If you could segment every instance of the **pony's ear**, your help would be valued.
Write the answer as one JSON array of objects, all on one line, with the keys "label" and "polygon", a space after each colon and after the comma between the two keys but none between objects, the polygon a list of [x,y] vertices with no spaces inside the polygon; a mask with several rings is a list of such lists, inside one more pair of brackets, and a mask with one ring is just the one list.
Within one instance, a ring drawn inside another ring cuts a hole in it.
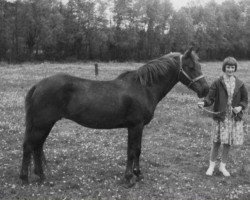
[{"label": "pony's ear", "polygon": [[191,54],[193,50],[193,46],[192,46],[184,53],[183,57],[187,58],[191,57]]}]

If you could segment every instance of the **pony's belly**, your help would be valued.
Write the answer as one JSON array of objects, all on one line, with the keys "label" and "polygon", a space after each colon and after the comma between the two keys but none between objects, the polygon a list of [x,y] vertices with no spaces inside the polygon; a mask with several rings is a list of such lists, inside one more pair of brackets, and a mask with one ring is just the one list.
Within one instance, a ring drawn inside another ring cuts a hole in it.
[{"label": "pony's belly", "polygon": [[96,121],[80,120],[78,119],[74,120],[74,119],[72,120],[79,124],[85,127],[97,129],[108,129],[123,128],[127,127],[126,123],[119,122],[115,122],[113,121],[112,123],[104,121]]},{"label": "pony's belly", "polygon": [[114,114],[102,115],[98,115],[98,113],[94,112],[92,113],[88,113],[82,114],[68,118],[74,121],[83,126],[91,128],[103,129],[107,129],[118,128],[126,127],[126,119],[120,115]]}]

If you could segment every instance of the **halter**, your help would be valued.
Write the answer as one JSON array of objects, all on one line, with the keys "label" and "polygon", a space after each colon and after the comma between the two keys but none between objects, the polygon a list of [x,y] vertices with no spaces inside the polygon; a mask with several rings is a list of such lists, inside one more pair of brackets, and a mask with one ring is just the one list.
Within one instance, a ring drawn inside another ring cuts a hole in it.
[{"label": "halter", "polygon": [[180,57],[180,69],[178,75],[178,80],[180,80],[180,74],[182,73],[189,81],[189,83],[187,87],[190,88],[192,84],[201,79],[202,78],[204,78],[204,75],[201,75],[193,79],[191,78],[190,77],[183,69],[182,64],[182,54]]}]

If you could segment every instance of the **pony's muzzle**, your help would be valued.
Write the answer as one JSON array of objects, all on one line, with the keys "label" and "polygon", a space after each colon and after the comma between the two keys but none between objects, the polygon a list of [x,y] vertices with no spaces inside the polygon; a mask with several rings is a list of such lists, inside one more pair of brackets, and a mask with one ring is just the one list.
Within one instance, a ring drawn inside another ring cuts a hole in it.
[{"label": "pony's muzzle", "polygon": [[208,87],[204,87],[201,93],[198,94],[198,97],[201,98],[206,97],[209,91],[209,87],[207,86]]}]

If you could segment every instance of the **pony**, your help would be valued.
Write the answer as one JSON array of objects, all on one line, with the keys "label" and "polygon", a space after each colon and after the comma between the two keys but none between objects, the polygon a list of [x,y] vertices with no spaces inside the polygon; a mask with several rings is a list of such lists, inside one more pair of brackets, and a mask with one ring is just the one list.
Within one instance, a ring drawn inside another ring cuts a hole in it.
[{"label": "pony", "polygon": [[179,81],[195,92],[199,98],[206,96],[208,92],[209,88],[201,69],[197,54],[190,48],[183,54],[178,52],[170,53],[147,63],[136,70],[127,71],[121,74],[113,80],[101,81],[85,79],[62,73],[45,78],[30,88],[26,96],[25,103],[26,118],[24,139],[23,144],[23,153],[22,164],[20,172],[20,177],[23,183],[28,183],[28,171],[32,156],[34,161],[34,173],[39,176],[41,182],[46,178],[43,169],[43,160],[44,156],[43,145],[53,126],[57,121],[63,118],[72,120],[80,125],[91,128],[102,129],[127,128],[128,132],[127,153],[127,161],[125,173],[123,180],[127,187],[133,186],[142,176],[139,161],[141,150],[141,143],[144,126],[148,124],[152,119],[157,105],[166,95]]}]

